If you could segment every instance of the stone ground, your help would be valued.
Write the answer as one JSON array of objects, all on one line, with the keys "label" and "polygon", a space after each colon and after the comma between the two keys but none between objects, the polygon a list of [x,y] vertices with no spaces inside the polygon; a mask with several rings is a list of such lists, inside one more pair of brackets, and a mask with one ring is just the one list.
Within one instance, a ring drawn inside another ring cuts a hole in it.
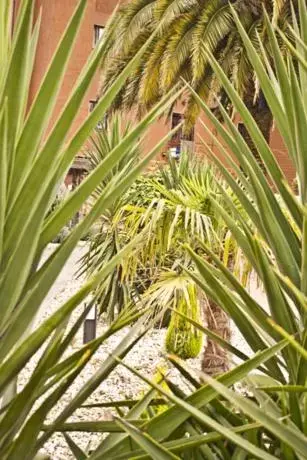
[{"label": "stone ground", "polygon": [[[78,266],[78,261],[87,248],[84,244],[80,244],[70,257],[56,282],[43,303],[37,323],[42,322],[80,288],[82,280],[76,279],[75,272]],[[86,403],[92,403],[138,397],[147,386],[122,366],[118,366],[111,374],[108,379],[99,386]],[[131,350],[125,361],[148,377],[154,375],[157,366],[165,363],[163,358],[165,330],[153,329]],[[99,348],[93,358],[59,402],[50,415],[51,421],[75,395],[84,384],[99,368],[101,364],[124,336],[128,332],[126,328],[113,336]],[[68,460],[73,458],[67,445],[61,434],[54,434],[45,446],[46,452],[55,460]],[[99,420],[108,420],[112,415],[108,409],[83,409],[76,412],[70,421]],[[100,434],[72,433],[72,438],[84,449],[95,446],[101,438]],[[232,335],[232,343],[246,354],[250,354],[250,350],[243,338],[234,327]],[[26,383],[33,370],[38,358],[39,353],[31,361],[20,377],[19,382],[20,388]],[[76,351],[82,344],[82,329],[77,335],[69,350],[68,354]],[[182,385],[182,380],[177,373],[171,370],[171,378],[176,383]],[[200,368],[200,359],[189,360],[189,365],[196,370]],[[254,295],[263,302],[263,296],[260,290],[253,286],[252,290]],[[101,321],[98,325],[98,334],[107,326]],[[46,253],[45,258],[54,250],[55,245],[50,245]],[[71,321],[79,314],[80,308],[72,316]]]}]

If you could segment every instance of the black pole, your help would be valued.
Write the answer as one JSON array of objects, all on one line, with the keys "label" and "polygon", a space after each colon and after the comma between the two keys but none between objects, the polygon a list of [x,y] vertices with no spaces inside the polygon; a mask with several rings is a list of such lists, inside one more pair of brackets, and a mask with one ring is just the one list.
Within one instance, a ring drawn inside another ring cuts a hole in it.
[{"label": "black pole", "polygon": [[96,338],[96,334],[97,316],[96,306],[94,305],[90,310],[88,313],[84,322],[83,339],[83,344],[87,343]]}]

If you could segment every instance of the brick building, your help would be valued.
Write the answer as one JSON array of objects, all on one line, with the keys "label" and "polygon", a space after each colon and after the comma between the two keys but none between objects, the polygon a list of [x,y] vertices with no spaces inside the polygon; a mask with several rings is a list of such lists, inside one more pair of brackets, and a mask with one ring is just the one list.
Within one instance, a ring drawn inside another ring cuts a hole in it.
[{"label": "brick building", "polygon": [[[55,110],[52,117],[51,124],[55,121],[76,81],[93,48],[103,32],[104,27],[116,4],[117,0],[87,0],[87,7],[76,44],[67,70],[64,79]],[[42,7],[42,17],[40,35],[30,90],[30,105],[33,100],[52,56],[76,5],[78,0],[35,0],[35,12],[37,16]],[[144,146],[146,151],[153,147],[158,139],[167,134],[170,128],[178,123],[182,116],[181,110],[177,108],[170,121],[161,120],[155,123],[148,132]],[[195,127],[193,135],[188,138],[184,138],[180,134],[173,138],[165,150],[171,147],[175,150],[184,144],[185,148],[192,149],[198,154],[203,154],[203,146],[197,141],[199,132],[213,147],[211,139],[202,129],[199,121]],[[277,156],[280,166],[285,172],[290,183],[294,178],[294,168],[287,154],[281,138],[277,130],[273,128],[271,136],[271,146]],[[99,88],[99,75],[96,76],[88,92],[74,124],[73,130],[85,119],[89,111],[95,106]],[[69,173],[67,181],[77,183],[87,166],[84,160],[80,156],[75,162]],[[13,0],[16,12],[20,0]]]}]

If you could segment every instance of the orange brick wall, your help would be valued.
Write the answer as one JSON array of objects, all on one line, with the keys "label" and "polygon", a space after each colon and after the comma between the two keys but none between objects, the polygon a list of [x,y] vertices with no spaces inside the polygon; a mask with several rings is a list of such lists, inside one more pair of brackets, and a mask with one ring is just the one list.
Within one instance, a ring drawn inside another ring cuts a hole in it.
[{"label": "orange brick wall", "polygon": [[[34,98],[46,69],[71,16],[78,2],[75,0],[36,0],[36,15],[42,7],[42,18],[40,34],[35,64],[34,71],[32,77],[30,92],[30,104]],[[87,5],[85,14],[71,58],[67,68],[66,72],[51,122],[53,124],[61,111],[75,83],[93,48],[94,29],[94,25],[105,25],[114,7],[114,0],[87,0]],[[86,117],[88,113],[89,101],[96,98],[99,85],[99,75],[96,76],[85,98],[80,111],[74,123],[73,129],[76,129]]]}]

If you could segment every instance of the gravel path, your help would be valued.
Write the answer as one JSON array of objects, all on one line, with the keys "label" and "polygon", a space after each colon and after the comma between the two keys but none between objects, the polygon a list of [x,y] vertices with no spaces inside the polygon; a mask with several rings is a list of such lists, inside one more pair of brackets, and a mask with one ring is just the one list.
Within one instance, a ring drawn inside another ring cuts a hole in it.
[{"label": "gravel path", "polygon": [[[43,303],[37,322],[42,322],[80,288],[83,280],[77,280],[74,275],[79,260],[87,248],[84,244],[80,244],[70,257],[56,282]],[[155,374],[157,366],[165,364],[163,357],[165,330],[154,329],[149,332],[132,350],[126,357],[126,362],[150,378]],[[129,398],[137,398],[147,386],[122,366],[118,366],[111,374],[107,380],[96,389],[87,403],[94,403]],[[128,332],[127,327],[113,336],[101,346],[92,359],[58,403],[50,415],[50,421],[55,417],[59,410],[63,408],[77,393],[80,388],[97,370],[102,362],[106,359],[108,355]],[[62,435],[55,433],[45,446],[46,452],[55,460],[73,459]],[[101,420],[108,420],[112,415],[109,409],[96,409],[79,409],[68,421]],[[100,441],[102,435],[83,433],[72,433],[71,437],[76,441],[81,448],[86,449],[89,445],[93,447]],[[22,388],[28,380],[39,357],[39,352],[24,370],[19,378],[19,387]],[[240,334],[234,328],[232,340],[233,344],[245,353],[250,354],[249,348]],[[82,330],[80,330],[66,354],[74,353],[82,344]],[[178,384],[183,385],[182,379],[172,369],[171,376],[173,381]],[[189,365],[195,369],[200,368],[200,359],[189,360]],[[258,299],[263,301],[263,294],[253,286],[253,293]],[[56,245],[50,245],[45,255],[46,258],[54,249]],[[101,321],[98,326],[98,334],[107,326]],[[72,316],[71,321],[79,315],[81,306]]]}]

